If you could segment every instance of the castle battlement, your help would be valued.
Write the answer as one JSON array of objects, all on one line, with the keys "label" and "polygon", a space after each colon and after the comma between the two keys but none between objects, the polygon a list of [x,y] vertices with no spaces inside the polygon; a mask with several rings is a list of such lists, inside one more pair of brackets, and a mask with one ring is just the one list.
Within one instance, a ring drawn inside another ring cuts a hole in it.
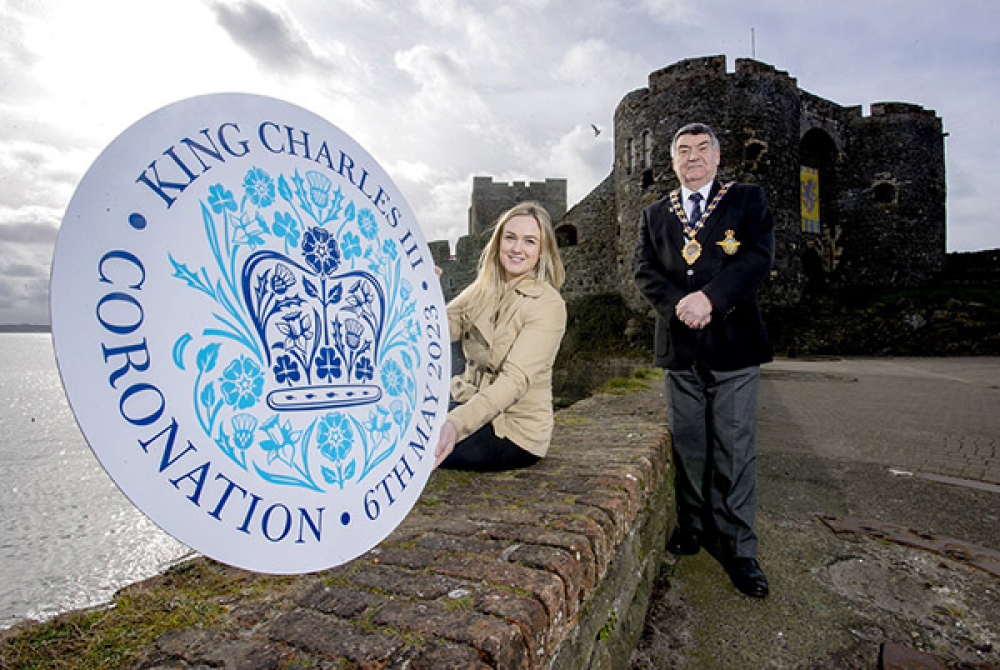
[{"label": "castle battlement", "polygon": [[919,105],[905,102],[878,102],[871,104],[871,117],[887,117],[891,116],[908,117],[920,117],[934,119],[938,118],[936,114],[933,110],[929,110]]},{"label": "castle battlement", "polygon": [[515,204],[529,200],[541,203],[555,222],[565,214],[567,206],[567,179],[550,178],[540,181],[514,182],[495,182],[491,176],[475,176],[473,180],[472,198],[469,213],[469,235],[477,235],[491,229],[498,217]]}]

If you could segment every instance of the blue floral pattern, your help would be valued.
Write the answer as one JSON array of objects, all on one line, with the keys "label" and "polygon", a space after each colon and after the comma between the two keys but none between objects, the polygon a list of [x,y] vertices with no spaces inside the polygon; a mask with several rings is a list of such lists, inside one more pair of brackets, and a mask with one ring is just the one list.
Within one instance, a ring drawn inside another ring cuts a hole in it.
[{"label": "blue floral pattern", "polygon": [[[193,268],[169,255],[175,277],[212,305],[214,321],[198,335],[184,334],[174,345],[174,362],[179,370],[192,376],[192,407],[205,434],[238,466],[273,484],[323,491],[369,485],[366,478],[391,455],[416,418],[416,378],[422,362],[415,346],[423,336],[410,281],[402,277],[402,255],[397,240],[382,236],[378,214],[368,207],[358,207],[320,170],[274,175],[254,165],[235,189],[220,183],[209,185],[199,213],[215,266]],[[340,394],[363,401],[327,401],[334,410],[323,413],[300,411],[316,398]],[[184,353],[197,337],[201,341],[191,369]]]}]

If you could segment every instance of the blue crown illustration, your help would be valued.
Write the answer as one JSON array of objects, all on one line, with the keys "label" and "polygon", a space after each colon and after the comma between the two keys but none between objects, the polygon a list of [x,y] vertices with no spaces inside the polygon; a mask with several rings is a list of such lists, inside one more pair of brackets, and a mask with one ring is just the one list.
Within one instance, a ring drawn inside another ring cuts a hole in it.
[{"label": "blue crown illustration", "polygon": [[301,248],[304,264],[272,250],[258,251],[247,258],[242,273],[243,298],[266,356],[270,374],[265,376],[266,401],[272,409],[283,411],[309,410],[356,406],[377,402],[382,396],[381,388],[373,382],[385,319],[385,296],[383,288],[372,274],[359,270],[339,272],[340,256],[337,240],[324,228],[314,227],[305,231]]}]

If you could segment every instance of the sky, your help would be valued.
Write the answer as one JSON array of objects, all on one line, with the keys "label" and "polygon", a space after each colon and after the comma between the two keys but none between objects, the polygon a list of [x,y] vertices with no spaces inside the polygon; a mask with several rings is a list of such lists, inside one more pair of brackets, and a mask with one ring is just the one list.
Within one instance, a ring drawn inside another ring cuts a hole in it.
[{"label": "sky", "polygon": [[628,92],[645,87],[651,72],[686,58],[724,54],[731,72],[737,58],[755,57],[795,77],[800,88],[844,106],[861,105],[866,115],[873,101],[911,102],[938,112],[946,132],[948,251],[1000,248],[1000,225],[992,197],[1000,191],[1000,51],[1000,3],[993,0],[757,0],[753,2],[709,0],[207,0],[0,0],[0,323],[48,323],[48,281],[53,248],[62,217],[80,179],[101,151],[131,124],[164,105],[200,94],[237,91],[277,97],[315,112],[353,137],[381,164],[406,197],[427,239],[455,241],[466,232],[473,176],[490,176],[500,182],[567,178],[570,207],[610,174],[613,154],[612,120],[615,107]]}]

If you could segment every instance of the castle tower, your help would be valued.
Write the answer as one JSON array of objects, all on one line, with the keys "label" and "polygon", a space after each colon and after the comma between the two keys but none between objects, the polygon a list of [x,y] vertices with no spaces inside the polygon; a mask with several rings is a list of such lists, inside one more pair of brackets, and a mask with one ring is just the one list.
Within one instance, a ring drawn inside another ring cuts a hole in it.
[{"label": "castle tower", "polygon": [[618,280],[632,306],[645,307],[631,283],[631,255],[637,241],[637,224],[641,209],[678,186],[668,150],[673,135],[683,124],[698,121],[710,124],[721,140],[719,179],[761,184],[767,194],[775,220],[776,264],[764,292],[765,301],[788,305],[799,301],[808,284],[838,286],[910,286],[929,281],[942,270],[945,256],[945,193],[942,122],[933,111],[905,103],[873,103],[871,116],[863,116],[860,107],[843,107],[799,89],[795,79],[767,64],[748,59],[737,59],[734,73],[727,73],[723,55],[684,60],[650,74],[648,87],[628,94],[615,109],[615,179]]},{"label": "castle tower", "polygon": [[837,274],[839,282],[854,285],[887,286],[912,286],[927,282],[943,270],[946,252],[946,188],[942,121],[934,112],[915,105],[896,102],[872,103],[870,116],[860,118],[853,124],[847,151],[849,158],[842,195],[854,208],[843,227],[842,241],[843,259]]},{"label": "castle tower", "polygon": [[800,236],[798,216],[799,187],[798,154],[800,105],[796,81],[783,72],[757,61],[738,60],[735,74],[728,74],[723,55],[682,61],[649,74],[649,87],[628,94],[615,111],[615,176],[619,231],[618,259],[620,283],[629,288],[626,297],[635,307],[645,306],[631,282],[632,253],[637,242],[640,210],[679,186],[670,159],[670,143],[676,130],[687,123],[698,121],[709,124],[717,134],[721,147],[720,179],[762,184],[775,215],[777,264],[774,274],[784,293],[793,300],[799,293],[800,274],[794,249]]},{"label": "castle tower", "polygon": [[547,178],[544,182],[514,182],[510,183],[496,182],[490,177],[476,176],[473,180],[472,198],[469,213],[469,234],[475,236],[492,229],[494,223],[508,209],[520,202],[529,200],[536,201],[543,205],[549,213],[553,221],[558,221],[567,211],[567,180]]}]

